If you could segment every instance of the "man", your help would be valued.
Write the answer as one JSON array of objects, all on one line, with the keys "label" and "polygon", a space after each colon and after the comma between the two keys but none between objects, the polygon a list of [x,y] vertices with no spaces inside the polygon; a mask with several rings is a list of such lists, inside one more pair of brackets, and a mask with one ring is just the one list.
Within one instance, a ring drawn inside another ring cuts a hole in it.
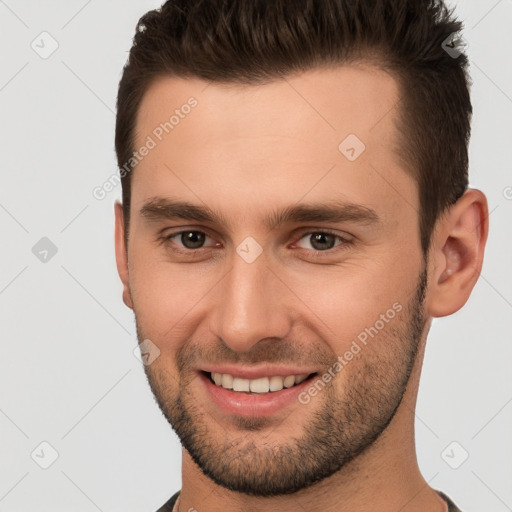
[{"label": "man", "polygon": [[462,26],[440,2],[420,0],[303,0],[172,0],[141,18],[119,88],[115,147],[123,183],[123,204],[116,204],[116,255],[125,304],[134,310],[139,341],[146,354],[145,371],[158,404],[183,444],[182,487],[160,511],[334,511],[425,512],[458,510],[446,495],[428,485],[418,469],[414,443],[414,411],[426,339],[432,318],[450,315],[464,306],[480,274],[488,229],[486,197],[468,186],[468,144],[471,112],[465,56],[455,40]]}]

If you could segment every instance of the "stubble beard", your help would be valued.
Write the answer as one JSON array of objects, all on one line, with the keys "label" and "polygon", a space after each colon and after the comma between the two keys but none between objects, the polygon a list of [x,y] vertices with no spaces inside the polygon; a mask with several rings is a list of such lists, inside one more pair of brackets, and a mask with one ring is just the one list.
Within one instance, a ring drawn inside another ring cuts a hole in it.
[{"label": "stubble beard", "polygon": [[[312,413],[303,405],[293,406],[295,414],[307,413],[310,418],[297,437],[295,430],[293,438],[282,436],[278,443],[274,434],[279,430],[279,425],[269,426],[268,418],[233,418],[230,430],[225,429],[197,406],[189,390],[190,382],[198,376],[187,370],[198,355],[190,352],[177,355],[177,368],[166,369],[160,365],[145,366],[145,371],[156,401],[163,414],[192,458],[204,474],[216,483],[229,490],[254,496],[267,497],[291,494],[311,486],[335,474],[374,444],[392,420],[403,398],[417,354],[425,323],[423,305],[427,284],[426,261],[414,296],[404,310],[405,319],[393,319],[361,352],[359,358],[350,362],[341,372],[346,372],[342,390],[335,387],[336,378],[313,399],[322,400]],[[145,339],[141,327],[137,322],[137,331],[140,342]],[[293,422],[294,413],[282,421]],[[319,348],[311,350],[311,357]],[[263,358],[258,361],[269,361]]]}]

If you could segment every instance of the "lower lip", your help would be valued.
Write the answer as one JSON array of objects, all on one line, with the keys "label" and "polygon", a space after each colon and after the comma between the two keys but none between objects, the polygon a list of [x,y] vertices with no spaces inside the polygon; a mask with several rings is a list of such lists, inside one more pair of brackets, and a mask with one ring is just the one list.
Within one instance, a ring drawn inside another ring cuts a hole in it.
[{"label": "lower lip", "polygon": [[301,383],[290,388],[283,388],[282,390],[263,394],[238,392],[226,389],[213,383],[204,373],[200,372],[200,380],[203,384],[210,398],[221,410],[227,414],[245,417],[266,417],[274,414],[293,403],[300,403],[298,399],[299,394],[310,384],[311,377]]}]

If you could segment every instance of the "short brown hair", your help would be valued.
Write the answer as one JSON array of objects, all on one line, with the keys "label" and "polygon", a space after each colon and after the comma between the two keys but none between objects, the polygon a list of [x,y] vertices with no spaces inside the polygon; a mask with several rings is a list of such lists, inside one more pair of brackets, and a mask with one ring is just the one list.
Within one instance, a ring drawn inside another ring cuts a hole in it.
[{"label": "short brown hair", "polygon": [[[368,62],[393,74],[400,87],[397,127],[401,134],[398,151],[400,158],[418,184],[420,208],[419,217],[421,242],[424,255],[428,251],[432,230],[438,217],[463,194],[468,185],[468,147],[472,110],[469,92],[468,58],[457,46],[450,54],[445,46],[454,47],[452,42],[463,27],[441,0],[168,0],[160,9],[147,12],[138,22],[128,59],[118,89],[115,145],[119,168],[125,168],[133,155],[136,117],[144,94],[155,80],[163,76],[193,77],[217,83],[261,84],[298,72],[320,67],[333,67],[355,62]],[[127,235],[129,222],[131,186],[131,172],[122,172],[123,208]]]}]

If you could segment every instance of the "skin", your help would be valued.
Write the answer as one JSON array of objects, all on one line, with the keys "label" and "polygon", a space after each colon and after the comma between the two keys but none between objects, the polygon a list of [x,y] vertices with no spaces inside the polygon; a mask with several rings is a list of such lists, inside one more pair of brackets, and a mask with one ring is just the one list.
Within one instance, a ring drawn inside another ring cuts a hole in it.
[{"label": "skin", "polygon": [[[139,340],[149,339],[160,348],[160,356],[145,370],[160,407],[178,433],[190,434],[183,453],[180,511],[335,511],[428,512],[446,510],[446,504],[425,481],[417,465],[414,441],[414,411],[426,338],[432,318],[450,315],[465,305],[481,269],[488,229],[486,197],[478,190],[470,189],[437,221],[426,266],[420,245],[418,188],[394,151],[398,138],[395,121],[399,89],[393,77],[368,65],[309,71],[283,80],[255,86],[207,84],[197,79],[161,78],[148,89],[138,113],[136,147],[140,147],[156,127],[193,95],[199,103],[137,166],[133,174],[128,248],[124,241],[124,222],[120,203],[115,205],[117,266],[123,285],[123,301],[135,311]],[[225,414],[210,402],[193,369],[205,362],[310,364],[321,373],[350,348],[351,342],[397,302],[403,309],[306,406],[297,402],[268,418],[242,419]],[[347,201],[373,209],[380,218],[378,226],[346,221],[335,223],[313,221],[286,223],[271,229],[262,221],[271,212],[299,203],[324,203],[333,200]],[[156,197],[170,197],[209,207],[223,215],[224,223],[200,223],[179,219],[150,220],[139,213],[144,204]],[[302,445],[332,463],[320,482],[292,490],[282,472],[303,476],[308,463],[299,450]],[[179,236],[162,243],[162,236],[188,229],[209,235],[195,257],[175,251],[187,250]],[[353,241],[326,251],[315,250],[310,234],[329,231]],[[367,148],[353,163],[343,156],[337,146],[352,132]],[[264,249],[250,265],[238,255],[236,248],[249,235]],[[241,479],[259,486],[257,493],[240,492]],[[423,270],[428,280],[423,301],[417,299]],[[360,404],[359,412],[351,429],[348,420]],[[328,424],[332,435],[322,452]],[[282,489],[269,492],[273,481]],[[373,439],[361,439],[373,429]]]}]

